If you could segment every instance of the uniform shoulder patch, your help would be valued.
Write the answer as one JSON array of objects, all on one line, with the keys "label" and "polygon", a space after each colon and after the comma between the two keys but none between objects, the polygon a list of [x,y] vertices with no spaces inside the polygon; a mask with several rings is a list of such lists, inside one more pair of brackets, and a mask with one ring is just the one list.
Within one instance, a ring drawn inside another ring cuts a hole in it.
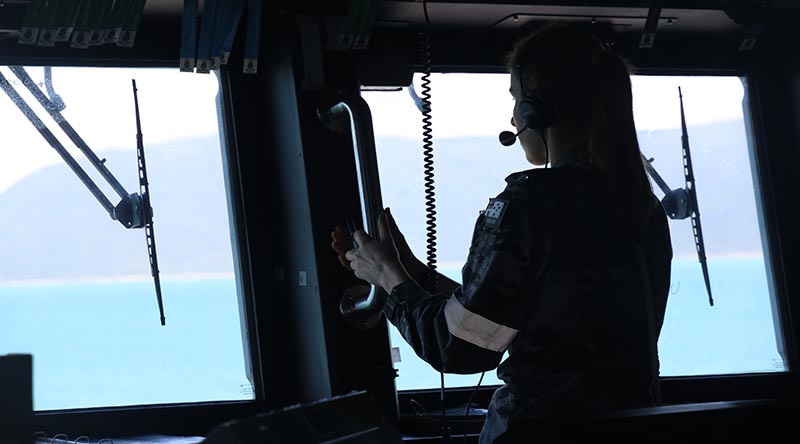
[{"label": "uniform shoulder patch", "polygon": [[509,205],[509,201],[504,199],[496,198],[490,199],[486,209],[484,212],[485,224],[491,226],[499,227]]}]

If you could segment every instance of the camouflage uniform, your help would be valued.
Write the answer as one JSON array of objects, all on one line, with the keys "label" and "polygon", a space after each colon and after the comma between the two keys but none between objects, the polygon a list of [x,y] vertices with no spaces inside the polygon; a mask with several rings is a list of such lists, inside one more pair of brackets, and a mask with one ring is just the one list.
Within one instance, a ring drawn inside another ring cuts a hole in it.
[{"label": "camouflage uniform", "polygon": [[[468,259],[462,271],[463,283],[452,295],[430,294],[411,279],[393,288],[383,312],[422,359],[441,372],[469,374],[498,368],[498,377],[505,382],[494,394],[479,442],[492,443],[518,418],[546,418],[580,411],[653,405],[651,389],[654,378],[650,337],[658,337],[663,321],[669,285],[672,251],[665,212],[656,199],[639,251],[630,236],[613,223],[601,179],[578,163],[559,167],[525,171],[508,176],[506,188],[477,219]],[[648,325],[645,302],[647,281],[651,286],[653,319]],[[645,257],[647,276],[643,273],[641,257]],[[500,365],[505,350],[510,356]]]}]

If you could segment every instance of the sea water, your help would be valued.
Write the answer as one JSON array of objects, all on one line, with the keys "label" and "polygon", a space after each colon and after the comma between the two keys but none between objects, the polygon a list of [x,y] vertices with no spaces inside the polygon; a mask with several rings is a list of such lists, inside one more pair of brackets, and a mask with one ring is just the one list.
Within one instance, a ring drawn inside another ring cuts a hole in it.
[{"label": "sea water", "polygon": [[[147,280],[131,281],[33,284],[0,286],[0,353],[31,353],[34,357],[34,406],[38,410],[125,405],[253,399],[253,392],[246,369],[238,300],[233,278],[202,278],[198,279],[164,279],[163,289],[166,325],[161,327],[153,283]],[[709,306],[700,266],[696,259],[675,259],[666,318],[659,342],[662,376],[721,374],[785,371],[785,364],[781,356],[763,258],[751,257],[708,260],[715,305]],[[416,356],[394,328],[390,328],[392,346],[398,348],[400,359],[395,365],[399,374],[396,384],[398,390],[438,388],[440,375]],[[479,375],[446,375],[447,387],[476,385]],[[485,375],[483,385],[501,384],[492,370]],[[461,280],[459,267],[440,270],[455,280]]]},{"label": "sea water", "polygon": [[166,325],[161,326],[153,281],[104,283],[69,283],[38,285],[19,285],[0,287],[0,353],[29,353],[33,355],[34,377],[34,408],[38,410],[104,406],[245,399],[252,399],[252,389],[246,377],[237,295],[233,278],[229,279],[162,280]]}]

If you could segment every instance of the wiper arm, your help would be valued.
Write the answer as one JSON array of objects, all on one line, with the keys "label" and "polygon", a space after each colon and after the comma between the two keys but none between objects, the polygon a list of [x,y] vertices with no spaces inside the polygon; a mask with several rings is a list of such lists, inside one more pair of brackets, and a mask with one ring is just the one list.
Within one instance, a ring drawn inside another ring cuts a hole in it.
[{"label": "wiper arm", "polygon": [[44,82],[46,90],[49,96],[51,102],[56,106],[59,111],[63,111],[66,107],[65,103],[64,103],[62,98],[55,92],[52,81],[52,67],[44,67]]},{"label": "wiper arm", "polygon": [[642,153],[641,156],[644,161],[646,168],[647,172],[652,178],[656,183],[665,195],[669,194],[672,191],[657,171],[652,164],[654,160],[654,158],[647,159]]},{"label": "wiper arm", "polygon": [[671,189],[659,174],[652,164],[655,159],[647,159],[642,153],[642,158],[646,167],[647,172],[663,192],[664,196],[661,201],[663,207],[665,211],[670,218],[679,220],[688,218],[691,214],[691,209],[689,191],[685,188]]},{"label": "wiper arm", "polygon": [[[118,221],[127,228],[142,228],[145,224],[144,210],[140,195],[128,193],[125,189],[105,165],[105,160],[98,157],[70,124],[62,114],[63,104],[58,102],[59,97],[52,91],[53,101],[48,97],[31,78],[23,67],[12,65],[11,70],[92,164],[120,197],[119,202],[115,207],[111,202],[75,160],[0,72],[0,86],[45,139],[59,154],[87,188],[104,208],[112,219]],[[52,89],[51,80],[50,85],[48,89]]]},{"label": "wiper arm", "polygon": [[113,219],[118,221],[127,228],[144,228],[152,276],[154,280],[161,324],[165,326],[165,322],[153,224],[153,215],[150,199],[138,103],[138,98],[135,80],[132,81],[135,108],[137,132],[137,154],[140,192],[129,194],[109,170],[105,166],[105,160],[100,160],[59,111],[64,109],[63,103],[52,88],[51,80],[46,80],[48,90],[53,100],[47,97],[22,67],[15,66],[10,68],[19,79],[114,189],[122,200],[114,207],[111,202],[19,94],[1,72],[0,75],[0,86],[43,137],[58,153]]},{"label": "wiper arm", "polygon": [[116,178],[106,167],[103,160],[99,159],[97,156],[69,123],[61,113],[61,108],[58,103],[53,101],[45,95],[23,67],[17,66],[11,66],[11,70],[57,123],[73,142],[102,175],[121,198],[126,198],[129,194]]},{"label": "wiper arm", "polygon": [[115,218],[115,208],[108,199],[65,148],[12,86],[2,73],[0,73],[0,86],[43,137],[58,153],[109,214],[112,218]]}]

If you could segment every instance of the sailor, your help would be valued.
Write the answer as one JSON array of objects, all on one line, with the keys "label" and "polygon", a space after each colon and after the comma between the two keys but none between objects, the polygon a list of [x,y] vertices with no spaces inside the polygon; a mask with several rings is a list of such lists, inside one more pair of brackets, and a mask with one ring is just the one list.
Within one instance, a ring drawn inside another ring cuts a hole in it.
[{"label": "sailor", "polygon": [[356,230],[355,248],[349,233],[339,227],[332,233],[334,250],[355,275],[386,290],[388,297],[383,312],[419,356],[440,372],[466,374],[494,370],[505,383],[493,394],[479,443],[523,442],[557,436],[565,419],[601,410],[650,406],[659,402],[657,342],[666,309],[672,252],[666,216],[647,179],[635,131],[630,80],[626,63],[598,37],[576,26],[548,26],[519,40],[507,57],[511,93],[515,102],[512,121],[522,149],[531,165],[548,165],[509,175],[506,188],[489,202],[477,221],[460,285],[439,274],[436,292],[426,288],[426,266],[414,256],[388,209],[380,218],[378,240]]}]

